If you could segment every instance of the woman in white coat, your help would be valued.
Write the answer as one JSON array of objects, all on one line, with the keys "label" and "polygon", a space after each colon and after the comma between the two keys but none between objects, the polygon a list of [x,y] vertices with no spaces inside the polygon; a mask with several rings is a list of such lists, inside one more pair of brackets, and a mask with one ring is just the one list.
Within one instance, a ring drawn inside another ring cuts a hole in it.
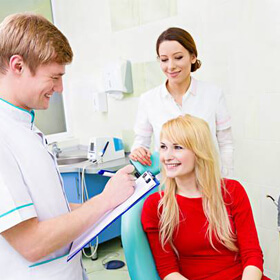
[{"label": "woman in white coat", "polygon": [[194,79],[190,74],[200,68],[201,62],[197,58],[198,55],[195,43],[191,35],[186,31],[180,28],[169,28],[162,33],[159,37],[156,44],[156,49],[160,64],[161,69],[167,78],[165,83],[141,95],[139,105],[137,117],[134,129],[135,131],[135,139],[131,151],[130,158],[145,165],[150,165],[150,147],[152,135],[154,139],[155,150],[158,150],[159,144],[159,136],[162,125],[167,121],[180,115],[189,114],[203,119],[208,122],[216,147],[220,155],[223,177],[229,177],[233,176],[233,144],[231,126],[231,119],[226,107],[225,99],[221,90],[214,85]]}]

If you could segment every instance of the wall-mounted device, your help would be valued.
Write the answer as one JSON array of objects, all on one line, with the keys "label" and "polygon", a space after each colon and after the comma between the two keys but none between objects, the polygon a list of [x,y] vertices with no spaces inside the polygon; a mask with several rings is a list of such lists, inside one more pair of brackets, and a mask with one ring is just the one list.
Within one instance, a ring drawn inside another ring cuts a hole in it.
[{"label": "wall-mounted device", "polygon": [[108,112],[108,106],[107,97],[108,95],[120,101],[123,97],[123,93],[133,93],[132,69],[130,60],[120,59],[116,60],[111,62],[105,65],[103,69],[103,73],[104,91],[100,92],[94,92],[94,110],[100,112]]},{"label": "wall-mounted device", "polygon": [[107,112],[108,110],[107,97],[107,93],[103,91],[104,92],[94,92],[94,110],[98,112]]},{"label": "wall-mounted device", "polygon": [[88,154],[88,159],[91,161],[97,161],[98,163],[105,162],[122,158],[125,156],[123,143],[121,139],[113,137],[93,137],[90,141],[89,145]]},{"label": "wall-mounted device", "polygon": [[122,59],[118,59],[115,61],[113,61],[105,65],[103,74],[104,80],[105,92],[109,93],[110,96],[113,96],[118,99],[122,99],[123,95],[123,93],[133,93],[133,89],[132,72],[131,62],[128,60]]}]

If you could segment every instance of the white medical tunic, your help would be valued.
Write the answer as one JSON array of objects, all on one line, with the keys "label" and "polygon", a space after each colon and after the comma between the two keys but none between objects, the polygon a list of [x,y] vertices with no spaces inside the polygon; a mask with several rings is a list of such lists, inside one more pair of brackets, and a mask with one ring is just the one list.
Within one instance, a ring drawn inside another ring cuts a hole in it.
[{"label": "white medical tunic", "polygon": [[[22,222],[34,217],[37,217],[39,221],[47,220],[64,214],[70,211],[63,187],[63,183],[55,160],[52,154],[48,152],[45,137],[33,124],[34,113],[16,107],[0,98],[0,233]],[[82,267],[79,253],[74,259],[67,263],[66,259],[71,245],[66,246],[35,263],[31,263],[24,258],[0,235],[0,279],[11,280],[34,280],[82,280]]]}]

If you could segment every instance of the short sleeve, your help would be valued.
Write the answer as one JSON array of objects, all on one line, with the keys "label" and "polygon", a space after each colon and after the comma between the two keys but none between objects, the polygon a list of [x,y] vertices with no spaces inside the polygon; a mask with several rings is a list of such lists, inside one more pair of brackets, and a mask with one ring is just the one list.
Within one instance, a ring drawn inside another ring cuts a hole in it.
[{"label": "short sleeve", "polygon": [[143,147],[150,148],[151,138],[153,134],[153,128],[150,122],[149,123],[149,119],[144,93],[140,98],[139,102],[137,115],[135,125],[134,124],[135,139],[133,145],[131,149],[132,151],[137,148],[139,147]]},{"label": "short sleeve", "polygon": [[223,130],[217,131],[217,139],[219,147],[221,161],[222,167],[222,176],[225,178],[229,178],[234,176],[234,165],[233,154],[234,150],[233,145],[233,138],[231,128],[228,128]]},{"label": "short sleeve", "polygon": [[0,233],[24,221],[37,216],[33,203],[19,166],[14,155],[7,145],[1,141],[0,145]]},{"label": "short sleeve", "polygon": [[158,193],[155,193],[147,198],[144,204],[142,212],[142,222],[143,228],[147,235],[152,252],[156,265],[157,270],[161,279],[162,279],[172,272],[180,272],[179,267],[178,261],[177,257],[169,243],[165,246],[164,250],[161,245],[159,234],[159,221],[157,208],[159,199],[160,197]]},{"label": "short sleeve", "polygon": [[219,132],[219,130],[223,130],[228,128],[231,127],[231,118],[228,111],[224,94],[221,92],[219,97],[218,102],[216,114],[216,128]]}]

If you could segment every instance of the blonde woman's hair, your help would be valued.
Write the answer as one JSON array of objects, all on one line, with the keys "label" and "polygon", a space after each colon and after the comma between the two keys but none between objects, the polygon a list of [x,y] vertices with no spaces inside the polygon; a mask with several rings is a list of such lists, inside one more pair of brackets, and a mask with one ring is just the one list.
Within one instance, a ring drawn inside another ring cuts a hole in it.
[{"label": "blonde woman's hair", "polygon": [[7,16],[0,25],[0,73],[6,74],[10,58],[14,55],[19,55],[23,58],[23,62],[28,66],[32,74],[34,75],[38,66],[54,62],[61,64],[68,64],[72,62],[73,56],[72,50],[66,37],[50,22],[42,16],[30,13],[20,13]]},{"label": "blonde woman's hair", "polygon": [[[221,176],[218,156],[212,138],[208,124],[203,120],[189,115],[185,115],[169,121],[164,124],[161,131],[160,140],[165,139],[171,142],[176,143],[192,151],[195,155],[195,173],[197,186],[202,195],[203,208],[208,224],[207,230],[206,234],[212,247],[216,249],[213,243],[213,235],[222,244],[230,250],[237,252],[238,250],[235,244],[236,237],[232,230],[222,193],[222,189],[226,192]],[[159,203],[158,210],[160,218],[160,238],[163,249],[167,243],[170,243],[175,252],[178,254],[173,242],[173,238],[176,234],[179,227],[180,215],[180,210],[177,203],[176,196],[177,186],[174,178],[167,178],[163,169],[163,181],[162,185],[166,185]],[[183,217],[186,219],[189,217]]]}]

